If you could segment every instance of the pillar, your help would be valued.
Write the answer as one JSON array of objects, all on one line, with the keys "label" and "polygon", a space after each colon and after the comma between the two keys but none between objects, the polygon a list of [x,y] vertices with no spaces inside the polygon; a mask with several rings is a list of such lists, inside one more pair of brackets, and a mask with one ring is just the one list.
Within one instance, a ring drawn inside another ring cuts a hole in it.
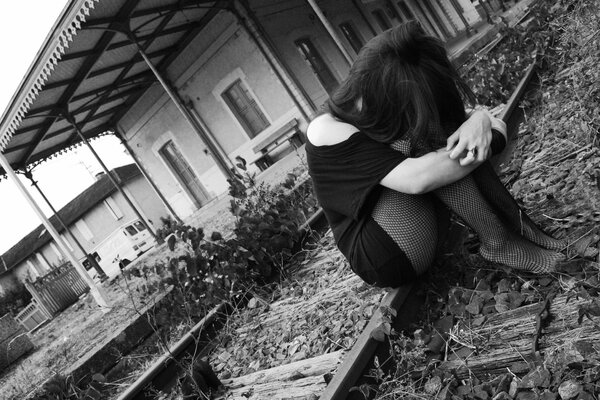
[{"label": "pillar", "polygon": [[52,204],[41,189],[38,184],[34,179],[31,170],[27,170],[24,175],[28,178],[46,203],[47,204],[57,220],[64,230],[67,235],[69,235],[78,248],[85,256],[92,267],[98,272],[99,276],[102,281],[108,278],[105,272],[101,268],[94,257],[85,250],[81,244],[72,233],[71,231],[64,222]]},{"label": "pillar", "polygon": [[163,75],[153,64],[131,31],[126,33],[131,42],[136,45],[138,52],[155,76],[162,87],[180,112],[208,147],[214,160],[226,178],[234,178],[234,173],[229,168],[228,163],[221,155],[219,151],[214,144],[215,141],[212,134],[206,125],[197,120],[186,106],[183,100],[180,96]]},{"label": "pillar", "polygon": [[128,195],[124,191],[120,184],[111,173],[106,166],[89,142],[89,141],[84,135],[72,116],[68,114],[64,115],[66,122],[70,123],[83,143],[86,145],[100,165],[101,167],[113,184],[121,194],[134,212],[138,218],[144,225],[154,239],[156,239],[156,235],[154,231],[146,221],[141,214],[139,210],[135,206]]},{"label": "pillar", "polygon": [[348,65],[352,65],[354,61],[352,57],[343,45],[342,41],[333,27],[316,2],[316,0],[306,0],[317,16],[342,54],[347,61]]},{"label": "pillar", "polygon": [[58,245],[62,252],[71,263],[90,288],[90,293],[98,305],[106,313],[109,309],[109,304],[106,295],[101,287],[98,287],[85,269],[68,249],[62,238],[53,226],[22,183],[18,178],[4,154],[0,153],[0,164],[4,169],[9,179],[14,183],[30,205],[49,233]]},{"label": "pillar", "polygon": [[157,195],[162,203],[165,207],[169,213],[177,222],[182,223],[182,221],[171,206],[158,187],[141,163],[139,159],[132,149],[128,142],[125,139],[123,135],[119,130],[115,128],[114,131],[115,135],[120,141],[134,161],[134,162],[146,180]]}]

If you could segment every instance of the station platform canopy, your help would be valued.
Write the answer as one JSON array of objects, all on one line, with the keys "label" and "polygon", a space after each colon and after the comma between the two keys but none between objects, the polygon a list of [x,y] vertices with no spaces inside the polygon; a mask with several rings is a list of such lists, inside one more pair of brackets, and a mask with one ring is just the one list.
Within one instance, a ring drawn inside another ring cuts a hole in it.
[{"label": "station platform canopy", "polygon": [[77,129],[87,140],[112,131],[119,120],[151,85],[157,82],[156,77],[142,57],[139,48],[143,51],[157,70],[164,72],[219,11],[231,6],[230,0],[71,0],[65,7],[51,30],[0,120],[0,149],[13,169],[17,170],[32,166],[82,143]]}]

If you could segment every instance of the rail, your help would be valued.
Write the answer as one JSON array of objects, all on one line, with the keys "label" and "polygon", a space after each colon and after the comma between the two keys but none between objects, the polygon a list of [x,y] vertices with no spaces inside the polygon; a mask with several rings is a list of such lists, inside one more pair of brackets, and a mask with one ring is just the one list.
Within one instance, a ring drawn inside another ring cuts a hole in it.
[{"label": "rail", "polygon": [[[379,310],[374,313],[369,322],[352,347],[345,355],[333,376],[319,397],[320,400],[340,400],[349,398],[351,388],[357,385],[371,366],[374,356],[385,351],[386,343],[375,340],[373,333],[381,323],[382,314]],[[161,385],[157,383],[157,376],[168,374],[168,366],[175,364],[185,354],[184,349],[193,346],[197,346],[198,335],[202,335],[208,324],[204,319],[188,333],[172,348],[148,369],[143,375],[120,396],[117,400],[127,400],[136,399],[146,386],[152,383],[155,389],[160,389]],[[533,63],[525,72],[524,76],[510,98],[500,115],[509,128],[509,143],[516,133],[519,124],[518,120],[523,117],[517,112],[519,102],[528,89],[535,84],[535,67]],[[404,317],[410,314],[410,310],[418,309],[418,302],[411,292],[413,285],[406,285],[389,292],[381,302],[381,306],[386,306],[394,310]],[[304,233],[324,224],[324,215],[320,209],[309,222],[302,227]],[[224,315],[223,311],[213,311],[205,319],[215,318],[217,314]],[[510,144],[504,154],[505,158],[511,151]],[[171,381],[177,377],[176,373],[171,370]],[[403,323],[408,323],[411,317],[406,317]]]}]

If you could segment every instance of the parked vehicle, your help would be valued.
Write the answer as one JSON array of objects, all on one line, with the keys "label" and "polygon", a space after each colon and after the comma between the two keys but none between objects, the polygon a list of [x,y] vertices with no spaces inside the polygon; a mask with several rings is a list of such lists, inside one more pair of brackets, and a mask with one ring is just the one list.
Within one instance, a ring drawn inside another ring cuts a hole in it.
[{"label": "parked vehicle", "polygon": [[[117,276],[123,268],[135,259],[155,245],[153,238],[140,220],[135,220],[123,225],[97,246],[92,252],[101,267],[109,277]],[[90,274],[95,278],[96,272],[85,259],[83,263]]]}]

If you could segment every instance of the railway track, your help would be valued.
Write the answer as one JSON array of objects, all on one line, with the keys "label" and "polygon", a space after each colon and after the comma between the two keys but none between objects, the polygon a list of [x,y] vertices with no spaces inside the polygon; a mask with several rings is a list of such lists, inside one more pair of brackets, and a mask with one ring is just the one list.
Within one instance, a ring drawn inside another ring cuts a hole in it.
[{"label": "railway track", "polygon": [[[386,342],[376,341],[373,332],[377,330],[382,320],[382,312],[377,309],[366,326],[349,351],[339,351],[256,372],[232,379],[222,380],[229,391],[218,399],[260,399],[267,398],[323,400],[364,399],[358,392],[351,392],[351,388],[361,383],[373,364],[374,356],[385,359],[389,353]],[[148,387],[158,390],[165,391],[175,386],[183,368],[181,360],[192,355],[199,357],[205,356],[212,349],[211,343],[233,310],[230,304],[222,304],[213,310],[118,397],[118,400],[137,400],[153,398],[145,392]],[[534,63],[525,72],[521,81],[499,116],[508,124],[509,144],[506,151],[493,162],[497,165],[509,158],[514,146],[514,137],[523,118],[522,110],[517,106],[525,94],[537,85]],[[401,329],[417,318],[414,314],[424,300],[415,294],[413,285],[406,285],[388,292],[380,303],[383,308],[393,309],[398,316],[394,325],[395,329]],[[322,210],[311,218],[305,226],[305,230],[326,228],[326,223]],[[528,15],[524,15],[517,23],[524,21]],[[497,45],[501,40],[497,40],[493,45]]]},{"label": "railway track", "polygon": [[[388,351],[386,343],[377,341],[372,333],[381,325],[382,313],[377,309],[366,326],[349,351],[339,351],[256,372],[232,379],[222,380],[230,391],[220,399],[254,399],[273,398],[336,400],[362,398],[357,392],[350,392],[351,388],[360,384],[372,366],[374,357],[385,359]],[[182,360],[193,355],[200,357],[205,356],[211,348],[210,343],[224,324],[232,309],[231,305],[221,304],[201,321],[175,345],[148,369],[143,375],[118,397],[119,400],[143,399],[151,398],[144,389],[150,386],[156,390],[165,391],[175,386],[176,382],[182,371]],[[422,304],[422,299],[414,293],[412,284],[389,291],[379,305],[395,310],[397,314],[395,329],[402,329],[415,319],[414,311]],[[523,116],[518,104],[525,93],[536,85],[535,66],[533,65],[525,71],[525,75],[502,111],[500,115],[509,128],[509,144],[516,133]],[[325,225],[322,213],[318,213],[307,223],[306,228],[322,229]],[[509,157],[512,149],[510,145],[502,157]],[[497,159],[495,163],[500,164],[504,159]]]}]

